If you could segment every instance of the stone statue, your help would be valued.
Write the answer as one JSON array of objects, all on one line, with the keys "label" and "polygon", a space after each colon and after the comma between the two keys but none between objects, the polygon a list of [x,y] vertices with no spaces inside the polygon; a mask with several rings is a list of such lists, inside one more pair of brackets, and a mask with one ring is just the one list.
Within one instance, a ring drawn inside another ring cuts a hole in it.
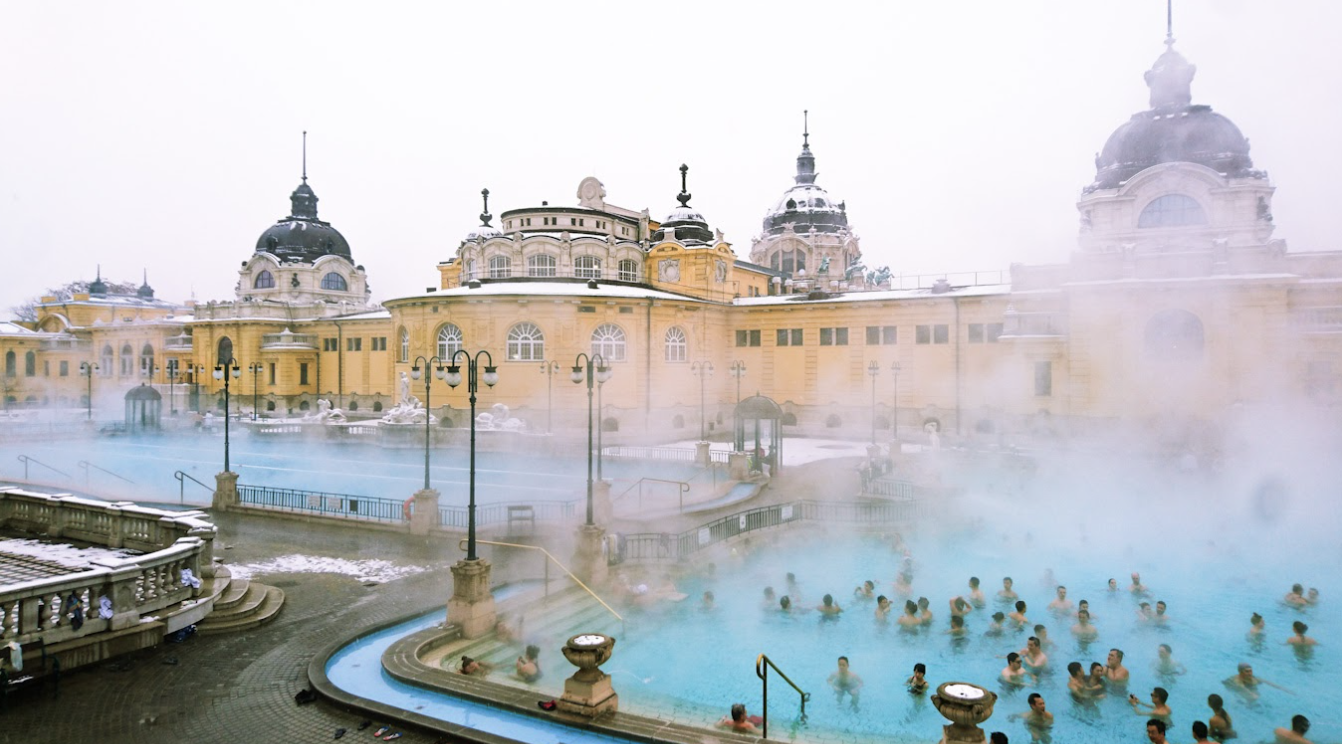
[{"label": "stone statue", "polygon": [[830,262],[830,256],[824,256],[821,260],[817,271],[821,274],[825,274],[828,273]]},{"label": "stone statue", "polygon": [[526,423],[520,419],[510,416],[510,409],[505,404],[495,403],[488,412],[482,412],[477,415],[475,421],[477,429],[512,431],[525,431],[527,427]]},{"label": "stone statue", "polygon": [[410,392],[410,380],[408,374],[403,371],[400,373],[399,390],[399,396],[397,402],[397,406],[403,406],[407,404],[411,397]]}]

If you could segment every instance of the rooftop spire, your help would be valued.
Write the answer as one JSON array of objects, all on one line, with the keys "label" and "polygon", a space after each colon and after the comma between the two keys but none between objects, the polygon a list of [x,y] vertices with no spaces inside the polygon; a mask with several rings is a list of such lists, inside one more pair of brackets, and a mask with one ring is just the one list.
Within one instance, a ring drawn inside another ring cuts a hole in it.
[{"label": "rooftop spire", "polygon": [[1191,102],[1191,82],[1197,69],[1173,48],[1175,41],[1172,31],[1172,0],[1167,0],[1167,34],[1164,42],[1167,48],[1156,61],[1151,70],[1145,73],[1145,80],[1150,90],[1150,105],[1153,110],[1170,110],[1188,106]]},{"label": "rooftop spire", "polygon": [[152,299],[154,294],[153,290],[147,282],[147,268],[143,270],[143,280],[142,284],[137,291],[138,296],[144,299]]},{"label": "rooftop spire", "polygon": [[1171,48],[1175,41],[1172,32],[1172,0],[1167,0],[1167,34],[1165,44]]},{"label": "rooftop spire", "polygon": [[301,219],[317,221],[318,217],[317,206],[318,198],[307,183],[306,166],[306,129],[302,133],[302,183],[291,193],[291,217]]},{"label": "rooftop spire", "polygon": [[805,184],[812,184],[816,181],[815,159],[809,148],[809,110],[804,110],[803,148],[797,159],[797,173],[795,177],[795,182],[800,185]]},{"label": "rooftop spire", "polygon": [[305,184],[307,180],[306,171],[306,129],[302,133],[302,182]]},{"label": "rooftop spire", "polygon": [[809,136],[809,123],[808,125],[809,117],[809,110],[804,110],[804,115],[803,150],[809,150],[809,144],[808,140]]},{"label": "rooftop spire", "polygon": [[688,203],[692,195],[687,190],[687,177],[688,167],[686,164],[682,164],[679,169],[682,177],[682,188],[680,194],[676,197],[682,207],[688,207]]},{"label": "rooftop spire", "polygon": [[485,187],[481,192],[483,200],[483,210],[480,216],[483,226],[489,227],[492,216],[489,212],[488,205],[489,190]]},{"label": "rooftop spire", "polygon": [[102,281],[101,277],[100,264],[97,265],[96,279],[89,285],[88,290],[89,294],[107,294],[107,285]]}]

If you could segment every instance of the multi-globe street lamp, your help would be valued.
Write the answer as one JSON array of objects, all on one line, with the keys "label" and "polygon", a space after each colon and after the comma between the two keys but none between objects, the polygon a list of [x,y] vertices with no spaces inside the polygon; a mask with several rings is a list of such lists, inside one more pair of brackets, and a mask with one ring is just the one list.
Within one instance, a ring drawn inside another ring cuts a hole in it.
[{"label": "multi-globe street lamp", "polygon": [[81,362],[80,367],[80,375],[87,377],[87,391],[86,396],[87,416],[87,420],[91,421],[91,402],[92,404],[91,391],[93,373],[100,369],[96,363],[85,362]]},{"label": "multi-globe street lamp", "polygon": [[541,362],[540,369],[541,374],[546,376],[547,380],[547,419],[546,434],[552,433],[553,390],[553,377],[559,371],[560,367],[557,361]]},{"label": "multi-globe street lamp", "polygon": [[891,370],[893,379],[892,392],[892,417],[891,424],[893,441],[898,441],[898,408],[897,404],[898,388],[898,378],[901,368],[898,362],[891,363]]},{"label": "multi-globe street lamp", "polygon": [[746,366],[743,361],[737,360],[731,364],[729,370],[731,374],[736,380],[736,403],[739,404],[741,397],[740,391],[741,381],[745,374],[746,370]]},{"label": "multi-globe street lamp", "polygon": [[257,377],[264,367],[262,363],[258,362],[254,362],[249,365],[248,370],[253,376],[253,402],[252,421],[257,420],[258,414],[258,394]]},{"label": "multi-globe street lamp", "polygon": [[876,445],[876,379],[879,375],[880,369],[880,364],[874,360],[869,362],[867,370],[872,380],[870,413],[871,427],[871,444]]},{"label": "multi-globe street lamp", "polygon": [[224,381],[225,404],[224,409],[224,472],[230,472],[229,445],[229,416],[230,378],[235,379],[240,378],[241,370],[236,359],[231,357],[222,361],[214,368],[214,379]]},{"label": "multi-globe street lamp", "polygon": [[[416,357],[410,372],[412,379],[419,380],[423,375],[425,384],[425,392],[424,405],[425,409],[424,468],[424,490],[430,490],[430,429],[431,413],[430,398],[432,377],[436,376],[441,380],[445,378],[446,371],[443,365],[443,360],[437,356],[427,358],[421,355]],[[421,374],[421,363],[423,363],[424,370]],[[436,370],[431,369],[436,366]]]},{"label": "multi-globe street lamp", "polygon": [[174,401],[174,393],[175,381],[178,376],[177,371],[178,367],[176,359],[169,359],[166,364],[165,376],[168,380],[168,384],[170,401],[170,415],[176,415],[176,411]]},{"label": "multi-globe street lamp", "polygon": [[480,358],[484,357],[486,361],[483,378],[486,385],[493,387],[498,381],[497,368],[493,365],[492,356],[488,351],[480,350],[473,355],[465,349],[458,349],[451,356],[445,379],[449,386],[455,388],[462,383],[461,365],[457,362],[459,357],[464,358],[467,374],[466,378],[470,409],[469,487],[468,516],[468,538],[467,561],[477,561],[476,546],[476,502],[475,495],[476,473],[476,408],[478,385],[481,377],[478,373]]},{"label": "multi-globe street lamp", "polygon": [[571,380],[576,384],[582,383],[585,378],[587,385],[588,411],[588,436],[587,459],[588,471],[586,497],[586,526],[594,526],[593,493],[593,435],[592,418],[593,390],[595,383],[609,380],[613,372],[602,355],[596,354],[579,353],[575,359],[571,374]]},{"label": "multi-globe street lamp", "polygon": [[706,441],[706,405],[705,390],[706,378],[712,375],[713,367],[712,362],[704,361],[699,361],[691,364],[691,372],[699,377],[701,382],[701,432],[700,441]]}]

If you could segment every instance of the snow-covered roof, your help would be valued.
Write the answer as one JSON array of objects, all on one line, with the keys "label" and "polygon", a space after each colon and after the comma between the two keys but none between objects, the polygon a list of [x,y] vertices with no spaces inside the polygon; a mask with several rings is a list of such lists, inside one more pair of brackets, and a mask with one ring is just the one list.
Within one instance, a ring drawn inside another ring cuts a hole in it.
[{"label": "snow-covered roof", "polygon": [[158,299],[147,299],[132,295],[93,295],[86,299],[76,300],[72,299],[38,303],[37,307],[45,307],[79,305],[109,306],[107,305],[142,307],[165,308],[175,308],[180,306],[176,303]]},{"label": "snow-covered roof", "polygon": [[391,316],[390,311],[383,309],[378,310],[330,317],[329,318],[313,319],[314,321],[325,320],[345,321],[346,320],[381,320],[390,319]]},{"label": "snow-covered roof", "polygon": [[934,299],[952,297],[972,297],[1010,294],[1012,287],[1008,284],[989,284],[973,286],[955,287],[937,293],[931,288],[888,290],[835,292],[822,299],[808,300],[805,293],[782,295],[738,298],[733,302],[738,306],[778,306],[824,302],[829,303],[846,303],[903,300]]},{"label": "snow-covered roof", "polygon": [[24,327],[13,322],[7,321],[0,321],[0,335],[9,336],[26,336],[35,337],[51,335],[51,334],[40,333]]},{"label": "snow-covered roof", "polygon": [[504,282],[482,283],[478,288],[460,287],[404,296],[384,301],[384,305],[389,303],[414,299],[498,297],[503,296],[553,296],[598,299],[602,298],[619,299],[658,299],[672,301],[703,302],[697,298],[638,286],[600,284],[594,289],[581,282]]}]

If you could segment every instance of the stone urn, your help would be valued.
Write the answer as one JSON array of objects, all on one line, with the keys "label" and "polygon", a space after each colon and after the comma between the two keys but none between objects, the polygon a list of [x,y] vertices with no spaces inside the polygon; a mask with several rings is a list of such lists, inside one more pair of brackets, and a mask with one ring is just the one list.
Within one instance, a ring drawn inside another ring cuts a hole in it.
[{"label": "stone urn", "polygon": [[983,742],[986,736],[979,726],[991,716],[997,697],[995,693],[973,684],[961,682],[947,682],[940,685],[931,698],[931,702],[941,715],[952,722],[944,728],[943,743],[948,744],[963,742]]},{"label": "stone urn", "polygon": [[618,696],[613,689],[609,677],[598,668],[612,656],[615,638],[597,632],[572,636],[562,649],[562,653],[569,662],[578,667],[578,671],[565,681],[564,693],[557,703],[561,711],[589,717],[618,709]]}]

